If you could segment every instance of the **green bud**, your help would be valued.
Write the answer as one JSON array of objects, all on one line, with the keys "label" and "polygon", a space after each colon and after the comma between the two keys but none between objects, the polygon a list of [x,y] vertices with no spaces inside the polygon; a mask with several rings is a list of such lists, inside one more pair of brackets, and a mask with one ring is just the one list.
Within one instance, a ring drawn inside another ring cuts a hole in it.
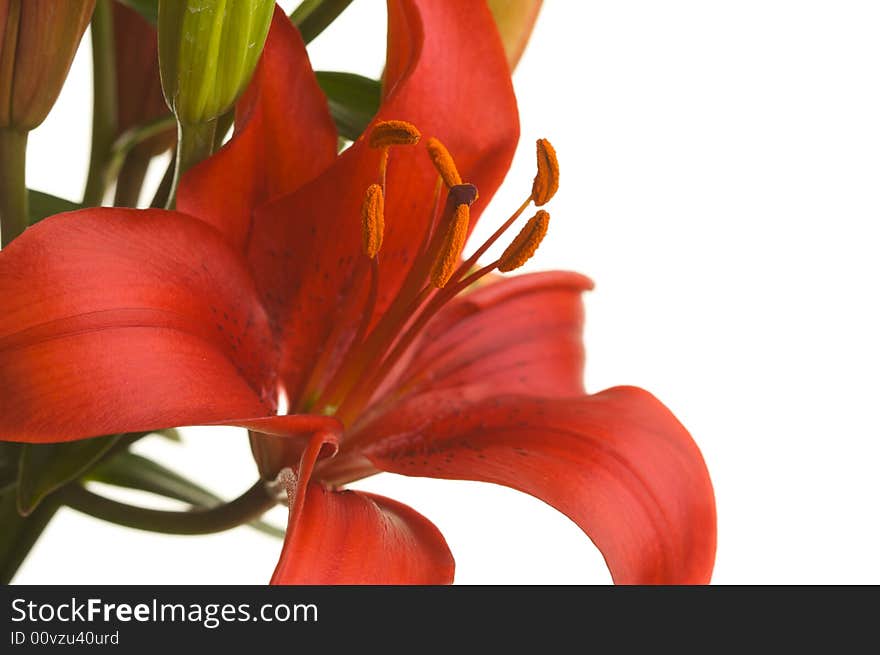
[{"label": "green bud", "polygon": [[272,18],[275,4],[273,0],[160,0],[158,22],[161,81],[166,101],[182,124],[201,124],[210,122],[229,110],[249,82],[263,48]]},{"label": "green bud", "polygon": [[13,128],[23,133],[37,127],[46,117],[61,90],[76,51],[94,8],[95,0],[0,0],[0,128]]}]

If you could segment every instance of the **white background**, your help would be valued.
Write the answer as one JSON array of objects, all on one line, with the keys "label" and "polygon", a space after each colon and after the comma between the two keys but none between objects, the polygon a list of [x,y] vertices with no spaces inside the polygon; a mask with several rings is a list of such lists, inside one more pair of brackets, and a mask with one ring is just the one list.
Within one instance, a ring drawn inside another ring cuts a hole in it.
[{"label": "white background", "polygon": [[[880,3],[849,0],[691,0],[547,1],[530,46],[515,76],[522,116],[523,143],[504,187],[484,219],[475,239],[495,228],[527,191],[533,174],[533,140],[546,135],[557,147],[563,170],[562,188],[553,203],[550,235],[528,269],[569,268],[591,274],[599,286],[588,298],[588,384],[591,392],[620,383],[642,385],[664,400],[690,429],[705,455],[717,491],[719,542],[715,583],[880,583],[878,399],[880,362],[878,227],[880,211]],[[380,476],[357,485],[405,501],[436,522],[457,558],[458,583],[605,583],[611,579],[597,550],[572,523],[535,499],[491,485]],[[280,543],[245,528],[213,537],[163,537],[116,528],[67,511],[52,523],[16,579],[23,583],[261,583],[269,579]],[[71,198],[81,194],[89,134],[89,50],[86,38],[64,92],[49,120],[32,135],[28,175],[31,186]],[[255,477],[245,438],[236,430],[194,431],[183,447],[154,440],[139,447],[230,497],[245,489]],[[378,0],[358,0],[311,49],[316,67],[380,74],[385,11]],[[282,508],[272,517],[284,524]]]}]

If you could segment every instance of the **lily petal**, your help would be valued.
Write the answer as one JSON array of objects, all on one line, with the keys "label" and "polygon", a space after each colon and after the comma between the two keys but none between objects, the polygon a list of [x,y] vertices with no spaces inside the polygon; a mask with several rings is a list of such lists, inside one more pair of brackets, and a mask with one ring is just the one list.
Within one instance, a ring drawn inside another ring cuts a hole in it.
[{"label": "lily petal", "polygon": [[[485,4],[464,0],[389,0],[389,31],[384,100],[375,120],[401,119],[415,124],[426,136],[439,136],[454,156],[463,177],[480,189],[480,200],[471,211],[474,218],[500,185],[513,154],[518,137],[518,118],[507,62],[494,22]],[[379,155],[362,137],[338,158],[334,165],[304,188],[261,208],[256,214],[249,254],[260,288],[274,291],[264,299],[271,316],[285,329],[285,351],[282,357],[283,374],[290,398],[296,398],[315,355],[324,344],[350,294],[365,294],[366,260],[362,254],[359,219],[363,193],[378,177]],[[390,154],[385,207],[385,233],[380,258],[378,313],[385,309],[407,273],[432,214],[434,188],[437,175],[422,147],[395,147]]]},{"label": "lily petal", "polygon": [[259,417],[274,414],[275,374],[268,322],[244,263],[214,229],[188,216],[155,210],[104,209],[86,209],[49,218],[28,230],[0,254],[0,389],[0,435],[9,440],[37,442],[63,441],[107,434],[211,423],[237,417]]},{"label": "lily petal", "polygon": [[269,199],[293,191],[315,177],[332,163],[336,157],[337,134],[325,97],[316,80],[300,35],[281,9],[277,7],[261,59],[249,87],[237,106],[236,131],[229,143],[213,156],[193,168],[183,176],[177,198],[177,209],[206,221],[224,234],[235,249],[243,251],[249,237],[253,208]]},{"label": "lily petal", "polygon": [[295,474],[288,469],[280,474],[287,486],[289,505],[289,520],[281,555],[271,580],[271,584],[447,584],[453,582],[454,562],[444,539],[435,526],[412,509],[392,500],[370,494],[351,491],[336,492],[310,481],[316,462],[336,454],[339,438],[331,431],[317,431],[312,434],[303,450]]},{"label": "lily petal", "polygon": [[[398,368],[378,392],[379,406],[403,396],[456,387],[479,387],[492,396],[517,393],[551,397],[577,396],[584,394],[583,292],[592,289],[592,281],[576,273],[558,271],[523,275],[501,279],[460,297],[445,307],[429,325]],[[380,400],[386,394],[389,400]]]},{"label": "lily petal", "polygon": [[366,493],[351,491],[334,492],[315,483],[308,486],[301,512],[291,517],[280,560],[272,577],[272,584],[450,584],[454,575],[454,560],[443,537],[432,523],[409,507],[389,499]]},{"label": "lily petal", "polygon": [[617,387],[592,396],[568,399],[509,396],[472,402],[465,392],[455,395],[441,392],[423,395],[374,423],[374,434],[360,436],[366,457],[380,470],[408,475],[485,481],[505,485],[540,498],[570,517],[590,536],[605,558],[616,584],[700,584],[709,582],[715,557],[716,521],[713,487],[700,452],[688,433],[665,406],[647,392],[633,387]]}]

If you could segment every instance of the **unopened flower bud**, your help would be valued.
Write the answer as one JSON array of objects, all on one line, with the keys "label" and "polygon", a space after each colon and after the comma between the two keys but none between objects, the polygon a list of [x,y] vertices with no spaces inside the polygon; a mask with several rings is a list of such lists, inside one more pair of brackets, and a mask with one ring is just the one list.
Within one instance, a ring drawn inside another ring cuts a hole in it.
[{"label": "unopened flower bud", "polygon": [[261,54],[270,25],[275,5],[274,0],[160,0],[158,17],[159,55],[162,85],[166,101],[181,123],[188,124],[208,123],[228,111],[248,84]]},{"label": "unopened flower bud", "polygon": [[43,122],[58,96],[95,5],[95,0],[0,0],[0,128],[12,128],[22,132],[31,130]]}]

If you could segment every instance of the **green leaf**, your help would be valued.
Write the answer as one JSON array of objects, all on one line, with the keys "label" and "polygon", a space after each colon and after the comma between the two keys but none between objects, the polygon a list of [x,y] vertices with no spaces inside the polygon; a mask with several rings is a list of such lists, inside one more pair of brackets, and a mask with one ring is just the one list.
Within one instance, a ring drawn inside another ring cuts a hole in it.
[{"label": "green leaf", "polygon": [[122,4],[136,11],[144,18],[152,24],[156,25],[158,18],[158,0],[117,0]]},{"label": "green leaf", "polygon": [[315,74],[319,83],[327,97],[331,113],[341,136],[354,141],[361,135],[378,111],[381,99],[381,83],[376,80],[358,75],[344,72],[320,71]]},{"label": "green leaf", "polygon": [[67,483],[79,478],[106,454],[124,435],[112,435],[108,436],[56,444],[26,444],[22,446],[19,464],[18,493],[18,509],[24,515],[30,514],[48,494],[58,489]]},{"label": "green leaf", "polygon": [[19,567],[58,508],[60,503],[53,497],[49,498],[28,517],[21,516],[17,508],[17,496],[14,486],[0,491],[0,561],[0,584],[9,584]]},{"label": "green leaf", "polygon": [[[88,479],[115,486],[142,491],[184,502],[199,508],[213,507],[223,502],[220,497],[175,472],[152,460],[129,451],[125,451],[102,462],[89,473]],[[268,535],[283,538],[285,531],[262,521],[255,521],[248,524],[253,528]]]},{"label": "green leaf", "polygon": [[183,441],[179,430],[175,428],[168,428],[170,429],[161,430],[151,433],[164,438],[173,442],[180,443]]},{"label": "green leaf", "polygon": [[58,197],[32,189],[28,189],[29,215],[30,225],[32,225],[49,216],[60,213],[74,210],[81,209],[83,205]]},{"label": "green leaf", "polygon": [[298,28],[304,41],[307,45],[322,32],[328,26],[351,4],[352,0],[303,0],[290,15],[291,20]]},{"label": "green leaf", "polygon": [[18,468],[21,444],[9,442],[0,442],[0,491],[3,491],[12,486],[17,482],[18,474]]}]

